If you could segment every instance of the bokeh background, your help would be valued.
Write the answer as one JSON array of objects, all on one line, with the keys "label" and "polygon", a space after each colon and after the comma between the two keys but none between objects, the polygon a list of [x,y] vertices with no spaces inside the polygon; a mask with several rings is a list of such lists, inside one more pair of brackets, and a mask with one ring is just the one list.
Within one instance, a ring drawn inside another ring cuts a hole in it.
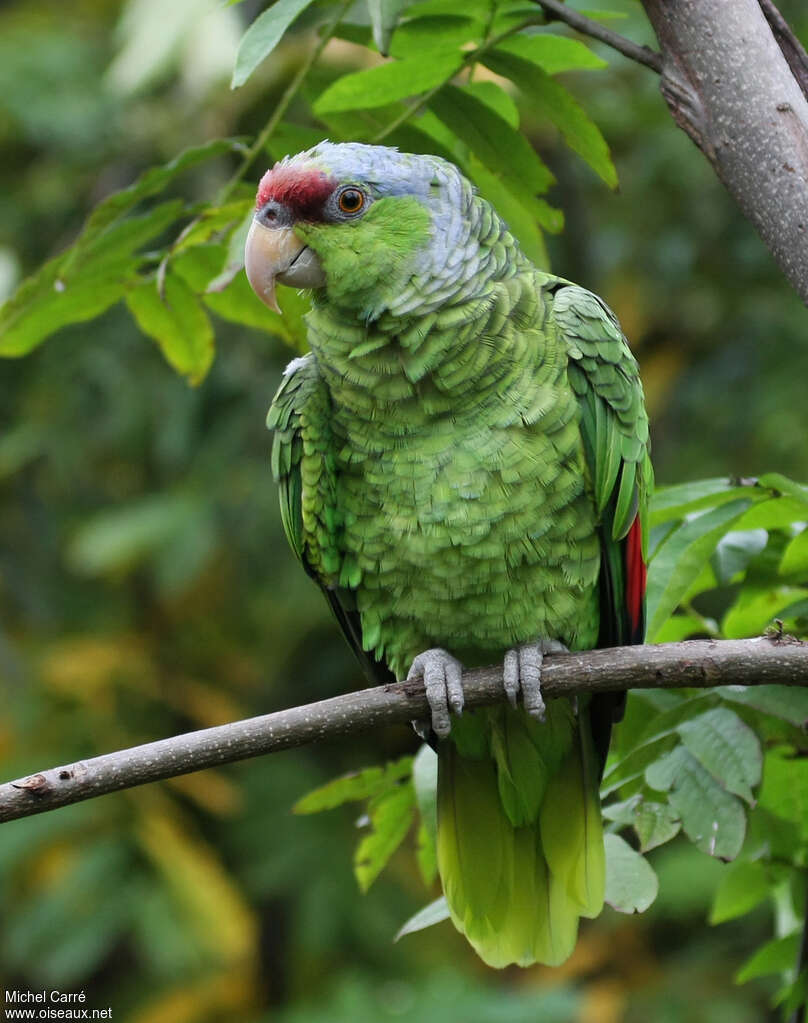
[{"label": "bokeh background", "polygon": [[[586,926],[574,958],[561,969],[488,971],[447,923],[392,944],[400,924],[429,899],[406,848],[366,896],[359,895],[350,869],[358,822],[348,809],[304,818],[290,813],[295,799],[333,775],[415,750],[415,736],[402,728],[208,771],[3,826],[0,830],[0,988],[85,990],[90,1007],[112,1007],[114,1019],[128,1023],[326,1023],[388,1020],[573,1023],[755,1023],[772,1017],[765,983],[734,987],[733,972],[771,929],[768,909],[714,928],[706,920],[721,866],[682,841],[650,855],[662,883],[659,901],[641,918],[611,913]],[[362,681],[324,603],[285,547],[269,468],[264,415],[290,352],[279,339],[217,320],[217,359],[202,386],[188,388],[118,307],[96,321],[65,330],[24,359],[0,362],[0,773],[5,780],[38,768],[351,690]],[[553,270],[601,293],[619,314],[643,368],[659,481],[771,471],[808,479],[805,417],[808,364],[805,311],[698,152],[672,124],[651,73],[603,50],[611,69],[564,77],[610,142],[622,185],[613,194],[542,125],[524,125],[559,181],[550,198],[566,212],[566,232],[549,240]],[[93,204],[149,167],[213,136],[254,134],[264,124],[310,39],[303,23],[241,91],[227,88],[238,38],[262,5],[249,1],[229,7],[202,0],[19,0],[0,7],[0,302],[29,273],[71,241]],[[637,4],[613,0],[607,6],[626,15],[613,26],[640,41],[652,41]],[[208,198],[230,171],[225,160],[185,179],[184,190]],[[357,59],[350,44],[335,41],[324,51],[323,77]],[[798,0],[780,6],[805,40],[808,16]]]}]

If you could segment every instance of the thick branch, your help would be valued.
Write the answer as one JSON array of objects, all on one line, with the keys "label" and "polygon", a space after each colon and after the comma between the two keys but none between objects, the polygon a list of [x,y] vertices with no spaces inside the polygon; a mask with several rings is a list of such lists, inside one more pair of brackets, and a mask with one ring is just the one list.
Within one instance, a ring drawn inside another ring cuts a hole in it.
[{"label": "thick branch", "polygon": [[[661,90],[676,122],[704,152],[722,182],[756,229],[793,287],[808,305],[808,102],[777,40],[786,41],[782,31],[776,40],[758,0],[641,0],[660,42],[663,61]],[[799,52],[790,53],[799,63]]]},{"label": "thick branch", "polygon": [[[308,743],[429,716],[422,683],[414,681],[367,689],[284,711],[169,738],[41,772],[0,786],[0,822],[25,817],[122,789]],[[730,641],[695,641],[655,646],[627,647],[546,657],[543,669],[543,690],[548,697],[638,688],[705,687],[733,684],[748,685],[767,684],[808,685],[808,644],[789,638]],[[467,707],[495,702],[503,697],[501,667],[490,667],[467,672],[463,677]]]}]

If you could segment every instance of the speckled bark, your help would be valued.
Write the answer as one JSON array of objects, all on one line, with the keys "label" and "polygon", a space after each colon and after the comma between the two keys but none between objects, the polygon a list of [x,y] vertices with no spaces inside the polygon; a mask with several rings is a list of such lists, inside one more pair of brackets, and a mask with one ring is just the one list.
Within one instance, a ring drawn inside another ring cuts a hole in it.
[{"label": "speckled bark", "polygon": [[661,90],[675,120],[702,150],[727,188],[755,227],[793,286],[808,305],[808,103],[781,50],[757,0],[642,0],[658,38],[663,58]]},{"label": "speckled bark", "polygon": [[[421,681],[366,689],[313,704],[174,737],[52,769],[0,785],[0,821],[10,821],[138,785],[313,742],[428,717],[428,706]],[[735,684],[808,685],[808,645],[786,637],[780,640],[696,641],[655,646],[635,646],[545,657],[543,669],[543,691],[547,697],[638,688],[707,687]],[[500,666],[466,672],[463,679],[467,707],[496,702],[503,696],[502,670]]]}]

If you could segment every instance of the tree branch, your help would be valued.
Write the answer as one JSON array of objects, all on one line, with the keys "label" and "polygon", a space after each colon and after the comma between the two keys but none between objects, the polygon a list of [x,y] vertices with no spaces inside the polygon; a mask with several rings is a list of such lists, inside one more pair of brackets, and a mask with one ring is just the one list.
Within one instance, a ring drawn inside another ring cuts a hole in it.
[{"label": "tree branch", "polygon": [[772,4],[761,0],[641,0],[658,38],[662,55],[661,91],[675,120],[705,154],[720,179],[760,235],[795,290],[808,305],[808,103],[791,60],[802,66],[799,51],[785,47],[786,35],[794,39],[778,12],[776,39],[760,5],[774,19]]},{"label": "tree branch", "polygon": [[614,32],[600,23],[581,14],[558,0],[531,0],[542,8],[550,16],[547,20],[558,20],[564,22],[583,34],[602,42],[634,61],[650,68],[659,74],[662,70],[662,59],[661,54],[643,45],[638,45],[629,39]]},{"label": "tree branch", "polygon": [[804,95],[808,98],[808,54],[780,12],[771,0],[758,0],[762,11],[787,62]]},{"label": "tree branch", "polygon": [[[316,703],[213,728],[180,735],[41,772],[0,786],[0,822],[29,816],[122,789],[313,742],[428,717],[428,706],[421,681],[365,689]],[[769,684],[808,685],[808,644],[790,638],[762,638],[749,640],[704,640],[654,646],[626,647],[546,657],[543,668],[543,690],[548,697],[639,688],[708,687],[733,684],[748,685]],[[470,708],[502,699],[502,674],[500,666],[472,670],[464,675],[465,702]]]}]

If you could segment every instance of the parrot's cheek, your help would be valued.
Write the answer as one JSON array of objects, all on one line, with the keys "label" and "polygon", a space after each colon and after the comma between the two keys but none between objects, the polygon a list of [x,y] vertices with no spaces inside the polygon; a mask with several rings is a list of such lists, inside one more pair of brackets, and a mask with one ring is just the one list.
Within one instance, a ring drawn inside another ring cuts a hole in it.
[{"label": "parrot's cheek", "polygon": [[261,300],[276,312],[280,312],[275,296],[275,280],[285,285],[302,288],[312,288],[324,286],[326,282],[325,275],[318,257],[294,233],[291,227],[268,228],[256,220],[252,221],[245,247],[245,269],[250,285]]}]

